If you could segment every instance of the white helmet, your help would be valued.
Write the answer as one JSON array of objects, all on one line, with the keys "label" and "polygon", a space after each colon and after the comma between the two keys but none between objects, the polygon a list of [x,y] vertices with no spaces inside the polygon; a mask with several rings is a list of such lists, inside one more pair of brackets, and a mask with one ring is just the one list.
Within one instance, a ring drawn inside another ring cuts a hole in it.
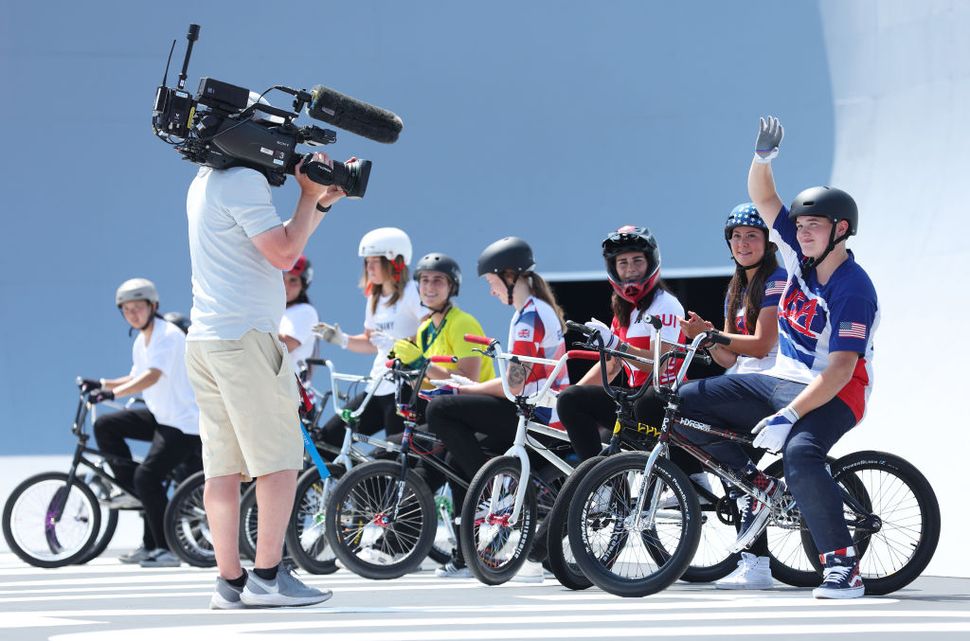
[{"label": "white helmet", "polygon": [[155,286],[152,281],[142,278],[134,278],[126,281],[120,285],[116,292],[116,305],[120,307],[125,302],[141,300],[145,300],[153,304],[157,304],[159,300],[158,294]]},{"label": "white helmet", "polygon": [[392,261],[399,255],[403,257],[404,265],[409,265],[412,255],[412,246],[410,238],[403,230],[393,227],[385,227],[372,230],[365,234],[359,243],[359,257],[382,256]]}]

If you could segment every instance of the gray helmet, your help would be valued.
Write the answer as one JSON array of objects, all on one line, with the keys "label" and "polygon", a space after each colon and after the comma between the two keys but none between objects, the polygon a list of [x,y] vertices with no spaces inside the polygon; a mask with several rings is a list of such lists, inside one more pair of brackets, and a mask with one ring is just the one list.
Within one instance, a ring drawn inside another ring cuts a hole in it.
[{"label": "gray helmet", "polygon": [[157,305],[159,301],[158,293],[153,282],[143,278],[134,278],[126,281],[120,285],[116,292],[116,304],[119,308],[123,303],[131,301],[144,300]]},{"label": "gray helmet", "polygon": [[457,296],[459,292],[462,279],[460,268],[455,260],[445,254],[439,253],[432,253],[424,256],[417,263],[414,270],[414,280],[419,282],[421,273],[427,271],[433,271],[443,273],[451,280],[452,286],[451,296]]}]

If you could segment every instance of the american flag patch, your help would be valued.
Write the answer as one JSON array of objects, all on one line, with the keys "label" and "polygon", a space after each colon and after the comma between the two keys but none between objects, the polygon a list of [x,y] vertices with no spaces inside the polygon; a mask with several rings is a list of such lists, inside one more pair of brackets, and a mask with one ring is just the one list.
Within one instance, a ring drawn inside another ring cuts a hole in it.
[{"label": "american flag patch", "polygon": [[787,284],[787,281],[771,281],[766,284],[765,295],[782,295]]},{"label": "american flag patch", "polygon": [[839,324],[838,332],[838,336],[844,338],[850,338],[865,339],[867,328],[865,324],[854,322],[843,322]]}]

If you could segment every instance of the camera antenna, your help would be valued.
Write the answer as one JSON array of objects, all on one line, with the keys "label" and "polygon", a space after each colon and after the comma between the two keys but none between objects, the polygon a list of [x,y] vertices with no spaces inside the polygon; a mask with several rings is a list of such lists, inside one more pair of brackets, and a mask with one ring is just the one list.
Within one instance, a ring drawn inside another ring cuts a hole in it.
[{"label": "camera antenna", "polygon": [[173,44],[172,44],[166,65],[161,86],[163,87],[167,86],[167,76],[175,46],[177,41],[173,39]]},{"label": "camera antenna", "polygon": [[178,86],[179,91],[184,89],[184,87],[189,63],[193,47],[195,41],[198,40],[200,27],[196,24],[190,24],[187,36],[188,43],[182,69],[179,75]]}]

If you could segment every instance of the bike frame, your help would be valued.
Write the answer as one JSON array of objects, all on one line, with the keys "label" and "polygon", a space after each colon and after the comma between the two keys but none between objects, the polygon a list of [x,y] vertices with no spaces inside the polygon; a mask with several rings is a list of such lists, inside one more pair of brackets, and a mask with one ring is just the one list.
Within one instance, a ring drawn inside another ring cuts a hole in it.
[{"label": "bike frame", "polygon": [[[567,475],[573,471],[572,467],[545,447],[529,434],[530,431],[568,443],[570,438],[564,431],[555,429],[533,420],[535,409],[544,403],[548,397],[556,398],[551,391],[552,384],[570,358],[589,358],[595,353],[570,350],[557,360],[538,358],[504,352],[498,340],[466,334],[466,341],[487,346],[485,350],[479,350],[496,361],[504,394],[515,406],[518,417],[516,432],[512,446],[505,452],[504,456],[513,456],[519,459],[521,468],[520,482],[516,492],[513,510],[508,522],[517,523],[524,502],[531,470],[531,464],[528,454],[528,448],[535,452]],[[554,368],[538,391],[528,395],[514,394],[509,386],[507,378],[507,361],[516,364],[536,364]],[[489,514],[494,514],[499,490],[497,477],[493,482],[492,494],[489,507]]]}]

